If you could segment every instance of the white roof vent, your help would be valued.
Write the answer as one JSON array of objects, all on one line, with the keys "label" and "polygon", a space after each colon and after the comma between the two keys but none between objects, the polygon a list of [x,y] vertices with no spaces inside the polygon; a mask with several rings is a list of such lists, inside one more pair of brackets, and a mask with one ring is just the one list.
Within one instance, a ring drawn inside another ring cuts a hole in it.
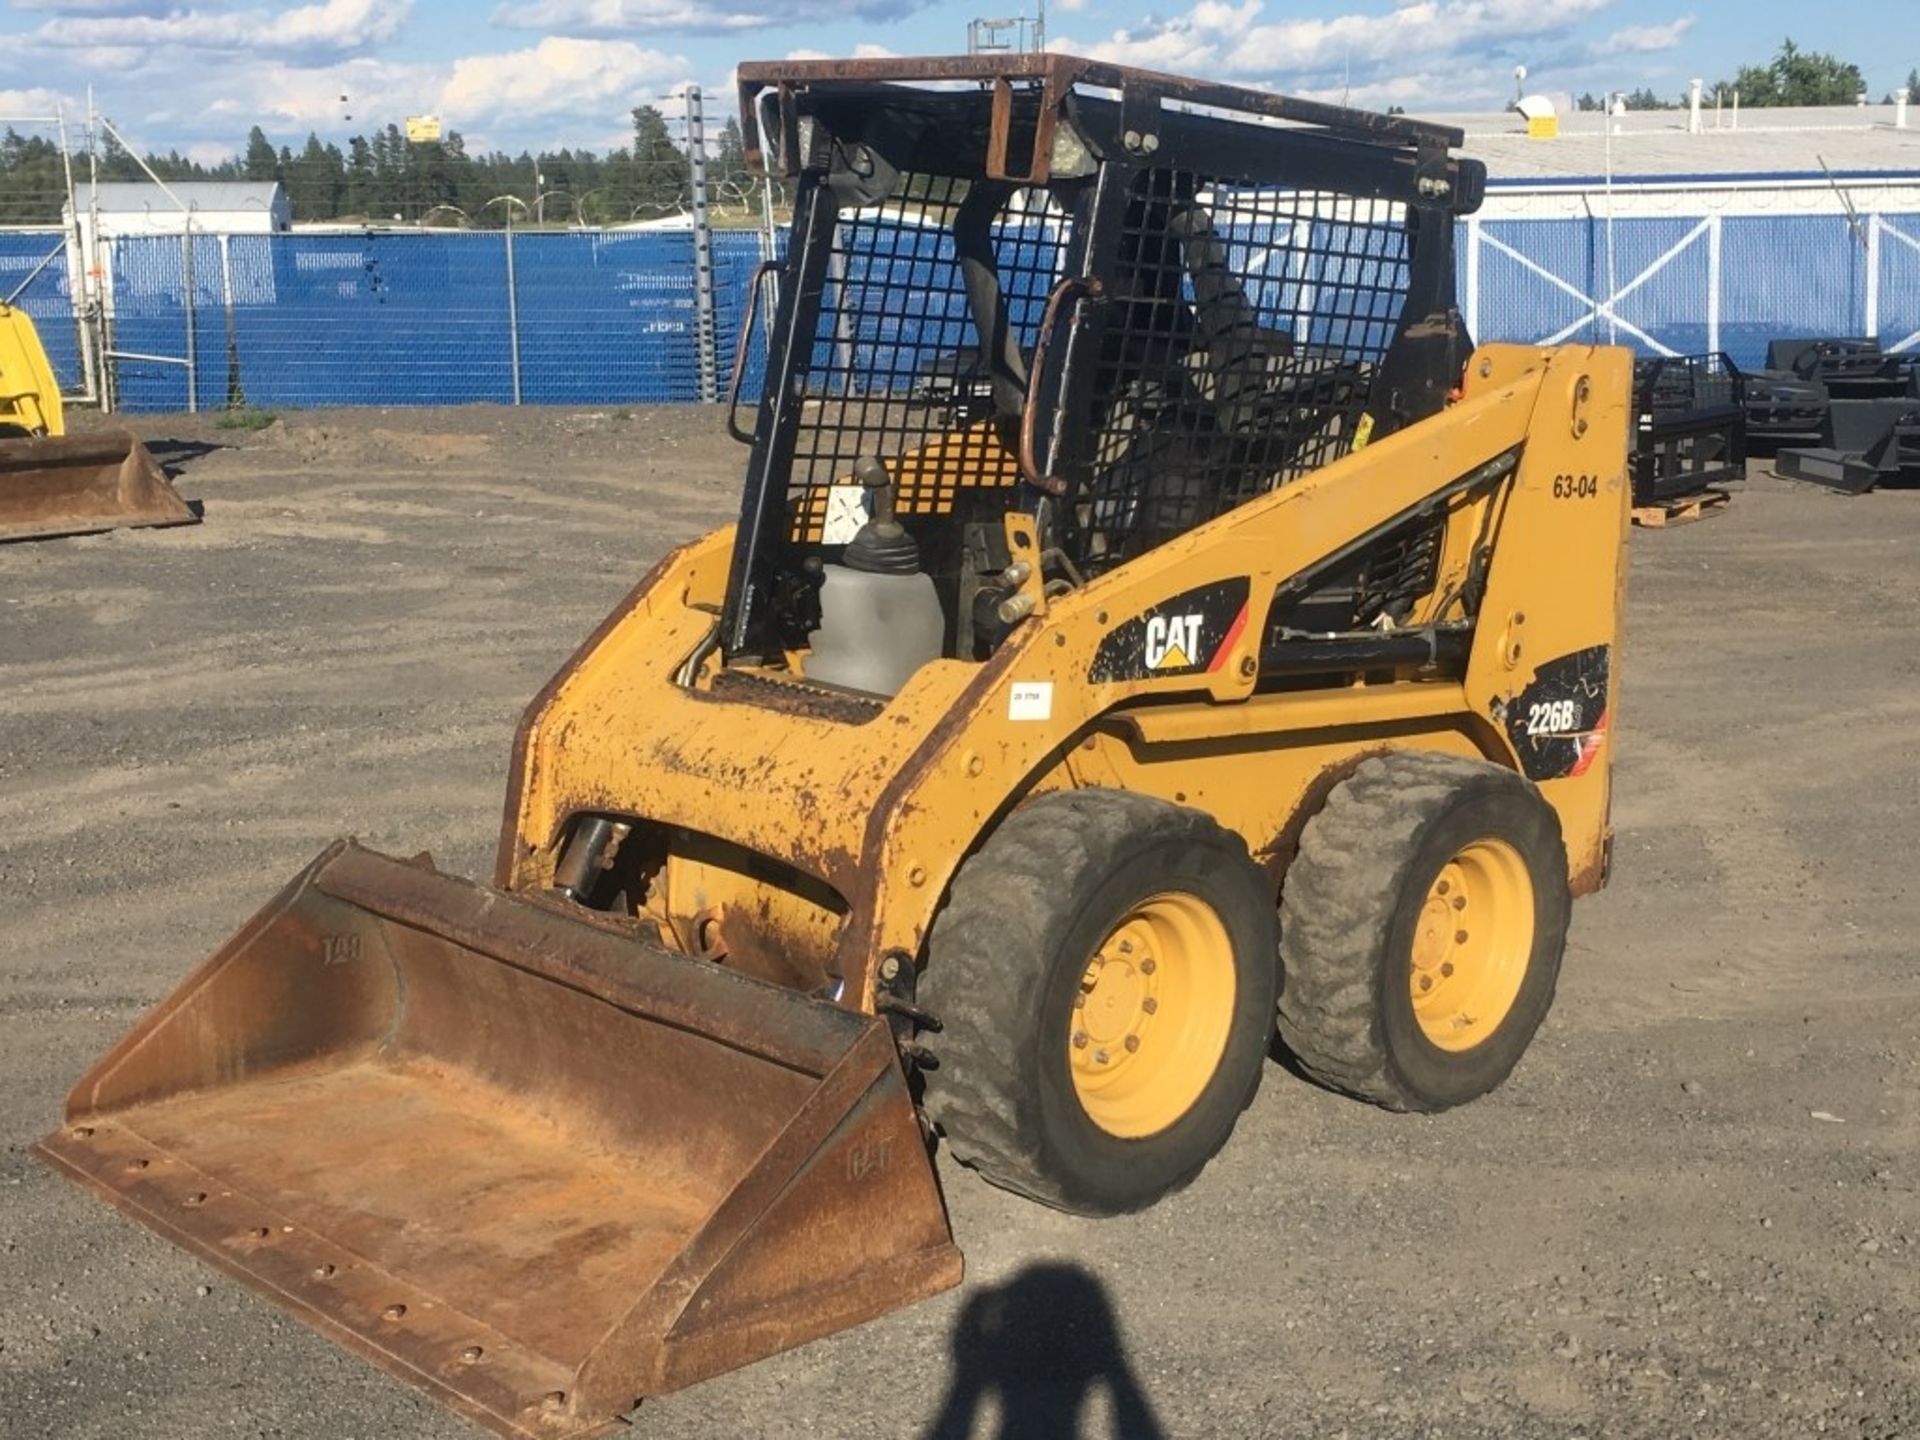
[{"label": "white roof vent", "polygon": [[1519,97],[1511,107],[1527,121],[1529,137],[1544,139],[1555,138],[1559,133],[1558,110],[1553,100],[1545,94],[1534,93]]}]

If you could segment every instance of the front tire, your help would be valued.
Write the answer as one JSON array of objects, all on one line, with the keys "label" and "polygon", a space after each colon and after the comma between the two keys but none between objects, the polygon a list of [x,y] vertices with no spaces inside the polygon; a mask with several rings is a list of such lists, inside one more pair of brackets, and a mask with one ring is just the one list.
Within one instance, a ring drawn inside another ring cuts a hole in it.
[{"label": "front tire", "polygon": [[1399,752],[1368,759],[1332,791],[1323,809],[1306,825],[1284,885],[1281,909],[1282,985],[1277,1017],[1281,1039],[1306,1072],[1326,1085],[1395,1110],[1437,1112],[1479,1097],[1505,1081],[1552,1005],[1571,909],[1566,857],[1557,815],[1529,780],[1488,762],[1424,752]]},{"label": "front tire", "polygon": [[1089,789],[1044,795],[1016,809],[961,870],[931,935],[918,999],[943,1025],[921,1039],[935,1063],[924,1071],[924,1104],[956,1157],[998,1185],[1075,1214],[1107,1215],[1139,1210],[1191,1181],[1225,1142],[1261,1080],[1277,982],[1272,886],[1239,839],[1199,811],[1116,790]]}]

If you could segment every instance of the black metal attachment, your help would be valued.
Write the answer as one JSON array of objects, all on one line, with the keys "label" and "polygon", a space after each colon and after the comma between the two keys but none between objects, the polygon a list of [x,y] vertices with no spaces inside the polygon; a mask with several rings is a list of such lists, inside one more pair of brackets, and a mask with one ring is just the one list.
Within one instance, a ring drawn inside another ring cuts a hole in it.
[{"label": "black metal attachment", "polygon": [[1634,504],[1645,506],[1697,493],[1716,483],[1745,478],[1747,411],[1747,378],[1727,355],[1715,352],[1702,355],[1640,359],[1635,367],[1636,440],[1632,464]]}]

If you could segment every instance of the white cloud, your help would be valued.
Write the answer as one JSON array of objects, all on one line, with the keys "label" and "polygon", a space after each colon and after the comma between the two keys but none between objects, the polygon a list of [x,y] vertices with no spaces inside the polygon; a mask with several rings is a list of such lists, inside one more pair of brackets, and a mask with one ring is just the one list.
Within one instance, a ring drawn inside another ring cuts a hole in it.
[{"label": "white cloud", "polygon": [[1547,6],[1536,0],[1410,0],[1385,13],[1345,13],[1326,18],[1265,20],[1262,0],[1234,4],[1221,0],[1202,0],[1174,19],[1120,32],[1090,48],[1097,57],[1176,71],[1240,79],[1338,75],[1345,71],[1364,83],[1402,70],[1410,59],[1424,64],[1441,55],[1488,58],[1488,52],[1513,43],[1564,34],[1609,5],[1612,0],[1562,0]]},{"label": "white cloud", "polygon": [[791,50],[783,58],[794,61],[815,61],[845,58],[862,59],[874,59],[895,58],[898,53],[880,44],[862,43],[855,46],[851,57],[804,47]]},{"label": "white cloud", "polygon": [[76,108],[74,99],[50,88],[33,87],[17,89],[0,89],[0,113],[21,120],[29,118],[53,118],[58,110],[63,108],[71,114]]},{"label": "white cloud", "polygon": [[259,9],[228,11],[189,8],[155,13],[81,13],[46,21],[24,39],[34,46],[94,53],[121,51],[195,51],[292,59],[314,64],[368,51],[397,37],[410,11],[411,0],[322,0],[278,11]]},{"label": "white cloud", "polygon": [[649,100],[688,74],[686,59],[622,41],[589,40],[549,36],[530,49],[458,59],[440,90],[436,108],[452,126],[464,115],[511,119],[516,123],[559,116],[619,111]]},{"label": "white cloud", "polygon": [[1614,32],[1597,48],[1600,55],[1644,54],[1667,50],[1678,46],[1695,25],[1695,16],[1687,15],[1664,24],[1625,27]]},{"label": "white cloud", "polygon": [[21,11],[39,11],[65,15],[125,15],[136,14],[155,15],[168,13],[176,7],[172,0],[10,0],[12,8]]},{"label": "white cloud", "polygon": [[518,51],[463,57],[450,63],[398,62],[361,58],[320,67],[267,62],[209,76],[205,87],[175,89],[166,100],[121,113],[140,86],[103,92],[102,103],[136,144],[158,143],[160,137],[226,135],[230,151],[249,125],[258,124],[276,141],[298,147],[308,129],[328,134],[365,133],[421,112],[439,114],[448,127],[461,132],[471,150],[627,142],[627,110],[684,86],[696,70],[686,58],[624,42],[549,37]]},{"label": "white cloud", "polygon": [[880,21],[897,20],[926,7],[932,0],[789,0],[784,4],[727,3],[723,0],[508,0],[494,9],[491,22],[506,28],[562,33],[571,36],[613,37],[670,30],[682,33],[724,33],[852,18]]},{"label": "white cloud", "polygon": [[236,148],[233,144],[219,141],[197,141],[184,146],[181,153],[189,160],[211,167],[233,158]]}]

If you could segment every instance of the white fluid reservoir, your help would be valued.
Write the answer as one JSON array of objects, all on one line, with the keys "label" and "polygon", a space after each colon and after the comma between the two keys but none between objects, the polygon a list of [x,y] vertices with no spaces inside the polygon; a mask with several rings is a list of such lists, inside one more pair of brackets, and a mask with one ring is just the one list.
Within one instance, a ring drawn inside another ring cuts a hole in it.
[{"label": "white fluid reservoir", "polygon": [[812,637],[812,646],[805,668],[806,678],[877,695],[893,695],[922,665],[942,654],[946,621],[932,578],[924,573],[896,574],[873,573],[841,565],[826,565],[820,592],[821,624]]},{"label": "white fluid reservoir", "polygon": [[894,517],[892,488],[884,465],[875,457],[863,457],[855,471],[869,495],[869,518],[845,547],[841,563],[824,565],[819,597],[822,621],[813,633],[804,672],[808,679],[876,695],[891,696],[925,663],[942,655],[946,619],[933,580],[922,570],[916,541]]}]

